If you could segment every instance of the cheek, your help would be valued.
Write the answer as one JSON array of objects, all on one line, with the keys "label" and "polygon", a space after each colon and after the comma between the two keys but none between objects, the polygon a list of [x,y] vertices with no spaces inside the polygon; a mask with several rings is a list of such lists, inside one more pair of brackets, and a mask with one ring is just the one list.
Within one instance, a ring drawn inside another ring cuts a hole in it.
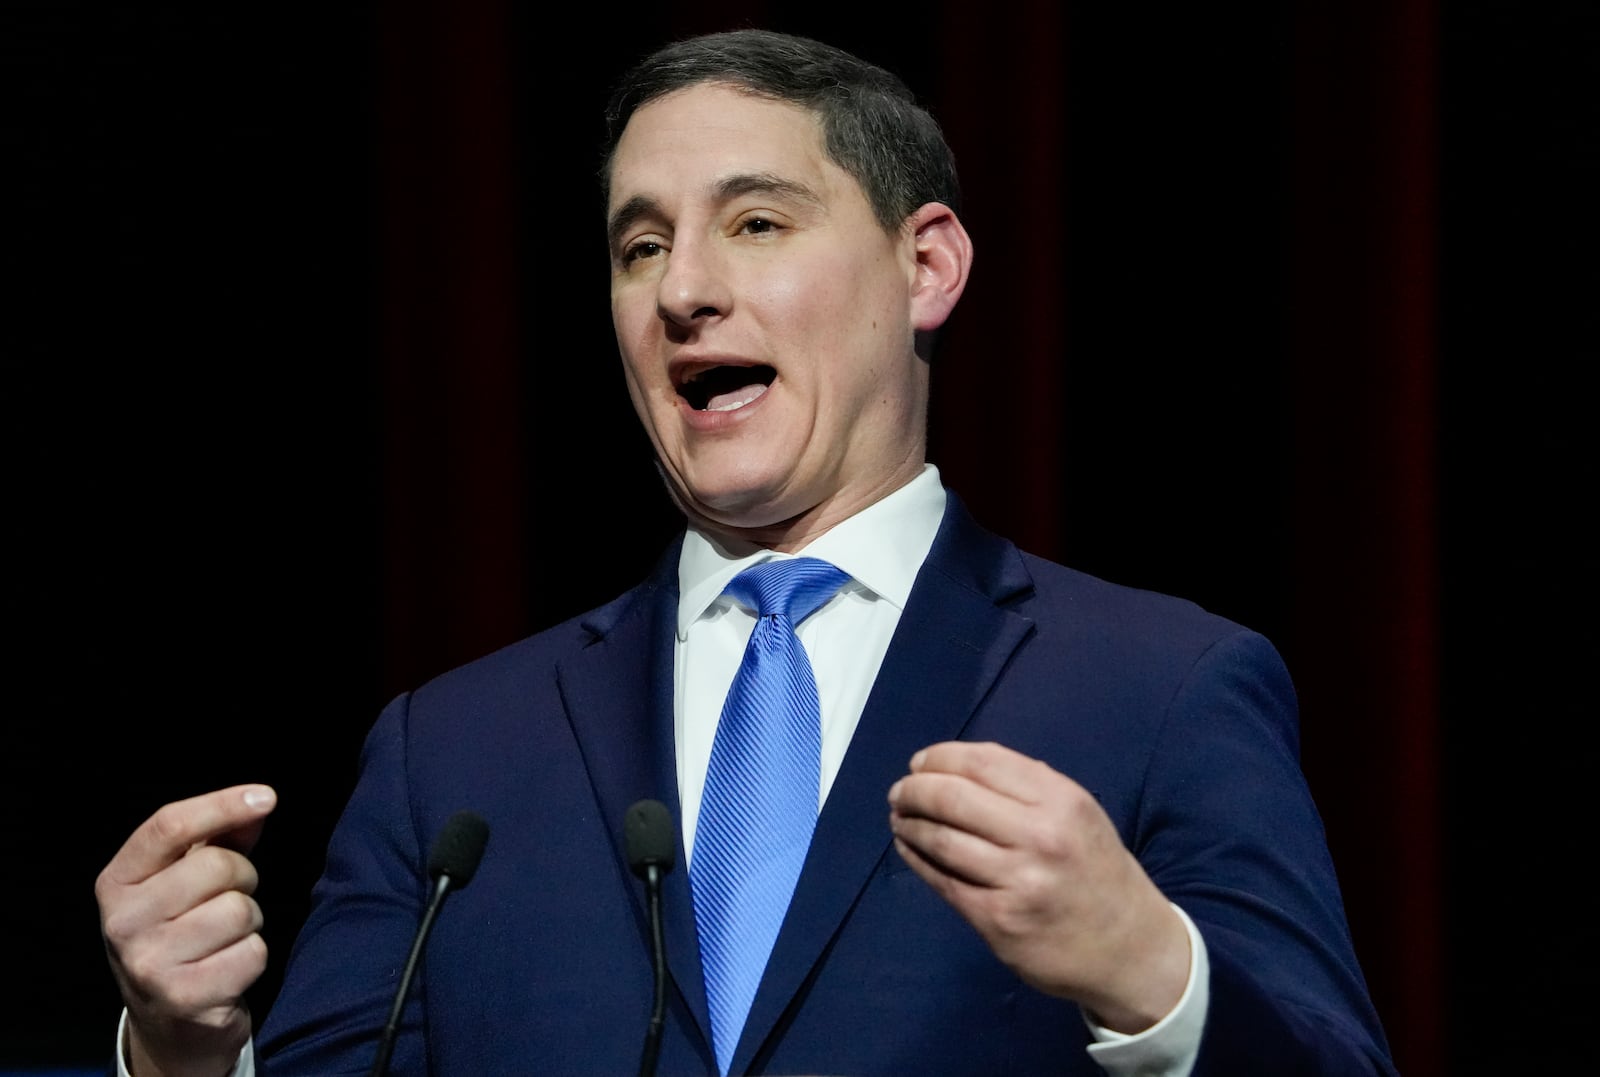
[{"label": "cheek", "polygon": [[641,313],[637,304],[620,303],[614,296],[612,306],[612,318],[616,341],[630,393],[641,393],[649,383],[651,371],[659,368],[655,337],[651,332],[653,316]]},{"label": "cheek", "polygon": [[617,344],[626,388],[634,413],[652,442],[658,442],[658,424],[652,410],[661,399],[661,394],[653,389],[649,371],[660,368],[652,360],[652,354],[648,346],[641,343],[636,336],[632,343],[623,335],[627,328],[619,323],[617,327]]},{"label": "cheek", "polygon": [[660,394],[652,393],[629,357],[627,348],[622,348],[624,381],[632,409],[636,419],[652,446],[656,456],[664,460],[667,447],[663,442],[664,433],[672,428],[662,420],[659,407]]},{"label": "cheek", "polygon": [[645,392],[640,380],[634,361],[630,359],[629,350],[619,338],[618,344],[621,356],[625,384],[634,409],[644,419],[644,408]]},{"label": "cheek", "polygon": [[746,294],[762,309],[768,330],[782,335],[787,345],[786,351],[803,353],[831,350],[848,338],[852,332],[851,321],[860,316],[859,297],[854,290],[858,282],[846,266],[829,266],[765,275],[759,287]]}]

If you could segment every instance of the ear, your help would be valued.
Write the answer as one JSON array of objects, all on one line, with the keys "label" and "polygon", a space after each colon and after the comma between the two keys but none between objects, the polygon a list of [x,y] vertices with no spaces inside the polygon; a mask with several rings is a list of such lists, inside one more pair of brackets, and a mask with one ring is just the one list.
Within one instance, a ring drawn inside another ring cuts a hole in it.
[{"label": "ear", "polygon": [[914,248],[915,272],[911,292],[912,327],[921,333],[931,332],[944,324],[963,292],[972,263],[973,249],[970,237],[954,211],[944,203],[932,202],[922,206],[907,218],[906,229]]}]

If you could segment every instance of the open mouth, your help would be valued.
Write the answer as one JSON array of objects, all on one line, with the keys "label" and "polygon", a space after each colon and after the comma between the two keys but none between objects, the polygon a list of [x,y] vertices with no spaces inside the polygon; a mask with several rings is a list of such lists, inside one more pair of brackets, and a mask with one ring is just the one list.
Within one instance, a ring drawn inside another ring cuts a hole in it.
[{"label": "open mouth", "polygon": [[765,365],[743,366],[724,365],[709,367],[693,373],[677,386],[678,394],[696,411],[731,411],[748,404],[764,394],[775,378],[775,368]]}]

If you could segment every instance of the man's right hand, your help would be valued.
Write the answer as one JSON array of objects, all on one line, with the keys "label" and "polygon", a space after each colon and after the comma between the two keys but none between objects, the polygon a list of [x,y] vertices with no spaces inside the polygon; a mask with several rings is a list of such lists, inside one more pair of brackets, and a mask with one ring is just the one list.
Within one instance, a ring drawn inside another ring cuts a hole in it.
[{"label": "man's right hand", "polygon": [[97,878],[95,889],[110,964],[128,1011],[128,1066],[135,1077],[216,1077],[229,1072],[252,1031],[244,994],[266,968],[266,946],[259,933],[263,915],[253,897],[258,875],[247,856],[276,802],[275,791],[264,785],[241,785],[165,805],[138,827]]}]

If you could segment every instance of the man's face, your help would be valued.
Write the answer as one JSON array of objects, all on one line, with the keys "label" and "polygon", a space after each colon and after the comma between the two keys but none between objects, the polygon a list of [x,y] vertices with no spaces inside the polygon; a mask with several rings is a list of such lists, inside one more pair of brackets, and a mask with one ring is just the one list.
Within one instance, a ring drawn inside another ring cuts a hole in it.
[{"label": "man's face", "polygon": [[927,369],[915,352],[911,297],[918,273],[913,232],[885,233],[857,182],[825,156],[819,121],[807,110],[715,84],[701,84],[661,97],[633,114],[613,155],[609,206],[613,318],[631,398],[681,508],[704,522],[794,547],[915,477],[924,459]]}]

